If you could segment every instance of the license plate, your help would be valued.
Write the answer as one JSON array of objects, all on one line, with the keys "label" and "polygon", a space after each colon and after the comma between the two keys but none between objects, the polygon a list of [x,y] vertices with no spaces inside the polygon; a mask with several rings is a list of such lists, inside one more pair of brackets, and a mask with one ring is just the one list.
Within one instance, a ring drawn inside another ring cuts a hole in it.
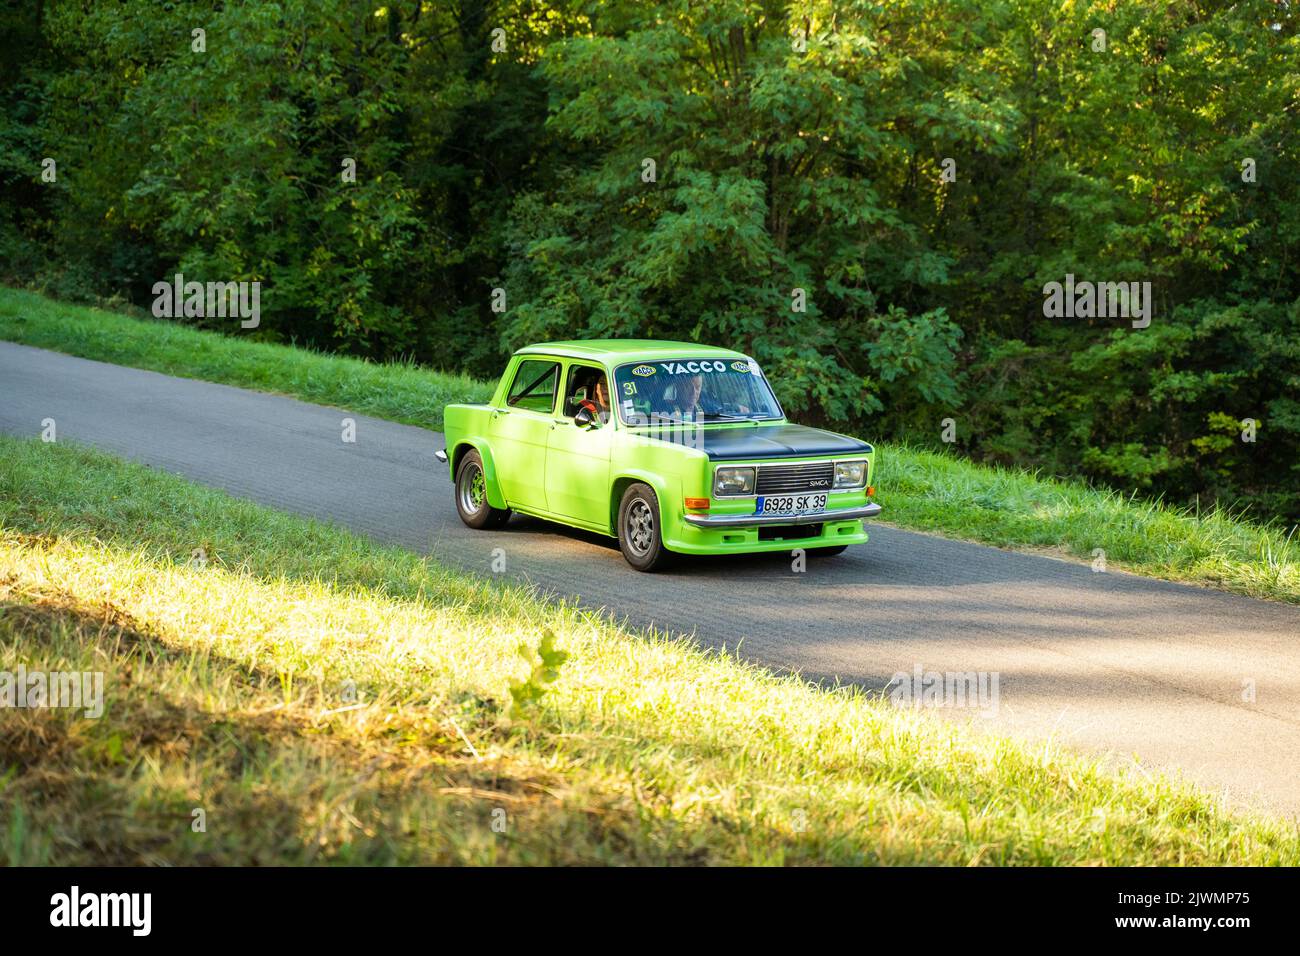
[{"label": "license plate", "polygon": [[810,494],[808,495],[778,496],[757,496],[755,515],[798,515],[824,512],[827,501],[827,494]]}]

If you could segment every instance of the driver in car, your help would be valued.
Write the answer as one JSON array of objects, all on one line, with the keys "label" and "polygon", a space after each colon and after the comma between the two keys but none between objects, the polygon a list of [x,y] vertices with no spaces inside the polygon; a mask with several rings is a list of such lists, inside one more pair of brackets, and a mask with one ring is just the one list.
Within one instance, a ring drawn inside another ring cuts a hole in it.
[{"label": "driver in car", "polygon": [[729,415],[733,413],[748,414],[750,410],[746,405],[738,405],[728,411],[711,396],[702,395],[703,376],[699,374],[684,377],[676,383],[676,411],[684,419],[698,419],[706,416]]},{"label": "driver in car", "polygon": [[578,402],[578,407],[587,409],[592,415],[595,420],[603,424],[608,422],[610,412],[605,374],[599,372],[586,384],[586,396]]}]

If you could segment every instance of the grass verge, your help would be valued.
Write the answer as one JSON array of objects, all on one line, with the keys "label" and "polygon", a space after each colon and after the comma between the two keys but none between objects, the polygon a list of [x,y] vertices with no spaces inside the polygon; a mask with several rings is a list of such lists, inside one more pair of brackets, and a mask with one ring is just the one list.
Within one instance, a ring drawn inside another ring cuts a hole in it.
[{"label": "grass verge", "polygon": [[[437,566],[424,558],[85,449],[0,437],[0,670],[103,672],[107,707],[98,720],[69,709],[8,709],[0,723],[0,862],[9,864],[584,863],[631,864],[1300,864],[1300,834],[1292,823],[1225,811],[1214,798],[1183,784],[997,738],[842,690],[822,690],[683,643],[632,633],[580,610]],[[516,648],[537,645],[547,630],[571,656],[549,689],[524,717],[509,716],[510,684],[529,673]]]},{"label": "grass verge", "polygon": [[29,292],[0,287],[0,338],[100,361],[285,395],[395,421],[431,428],[441,428],[443,408],[448,403],[486,401],[491,397],[492,386],[467,376],[433,371],[408,364],[383,364],[190,328],[176,322],[134,317],[102,309],[70,305]]},{"label": "grass verge", "polygon": [[[1038,477],[1020,470],[987,467],[957,457],[882,443],[877,461],[878,498],[890,523],[1007,548],[1046,549],[1092,561],[1100,550],[1108,566],[1177,581],[1213,586],[1253,596],[1300,603],[1300,536],[1290,529],[1254,522],[1218,509],[1199,514],[1123,496],[1079,483]],[[401,422],[434,428],[441,427],[443,406],[450,402],[487,400],[491,384],[405,365],[381,365],[194,330],[174,323],[134,319],[112,312],[63,304],[32,293],[0,288],[0,338],[109,362],[290,395]]]},{"label": "grass verge", "polygon": [[1046,551],[1091,561],[1098,570],[1120,569],[1168,580],[1205,585],[1258,597],[1300,604],[1300,536],[1295,529],[1252,522],[1218,507],[1198,513],[1069,481],[1041,477],[1021,470],[987,466],[949,455],[894,445],[883,445],[877,457],[878,497],[891,524],[1011,549]]}]

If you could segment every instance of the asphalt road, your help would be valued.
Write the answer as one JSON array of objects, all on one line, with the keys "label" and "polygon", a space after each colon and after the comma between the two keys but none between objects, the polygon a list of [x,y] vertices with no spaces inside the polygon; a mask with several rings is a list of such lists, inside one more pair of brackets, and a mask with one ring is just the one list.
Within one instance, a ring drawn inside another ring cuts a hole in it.
[{"label": "asphalt road", "polygon": [[[45,418],[56,419],[59,439],[87,443],[275,507],[334,521],[365,534],[490,574],[494,548],[504,549],[508,573],[631,622],[696,636],[704,645],[740,646],[744,656],[776,669],[795,669],[810,677],[884,687],[895,673],[975,671],[998,675],[997,706],[939,711],[998,732],[1174,770],[1241,803],[1300,817],[1300,608],[1112,572],[1094,574],[1088,565],[1017,554],[874,524],[870,542],[795,573],[789,555],[690,559],[668,574],[643,575],[629,569],[612,541],[517,516],[500,532],[471,532],[456,518],[450,482],[432,454],[443,445],[437,433],[285,398],[95,362],[0,342],[0,431],[36,437]],[[356,443],[340,440],[345,416],[356,420]]]}]

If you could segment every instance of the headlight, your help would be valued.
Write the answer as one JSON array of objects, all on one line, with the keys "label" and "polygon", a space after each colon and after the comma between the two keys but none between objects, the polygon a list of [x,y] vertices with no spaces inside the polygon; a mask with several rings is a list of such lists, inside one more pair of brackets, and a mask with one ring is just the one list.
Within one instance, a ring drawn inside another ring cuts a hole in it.
[{"label": "headlight", "polygon": [[867,474],[867,462],[864,460],[836,462],[834,472],[834,488],[856,488],[865,485]]},{"label": "headlight", "polygon": [[718,497],[751,495],[754,491],[755,483],[755,467],[724,467],[716,469],[714,487],[714,496]]}]

